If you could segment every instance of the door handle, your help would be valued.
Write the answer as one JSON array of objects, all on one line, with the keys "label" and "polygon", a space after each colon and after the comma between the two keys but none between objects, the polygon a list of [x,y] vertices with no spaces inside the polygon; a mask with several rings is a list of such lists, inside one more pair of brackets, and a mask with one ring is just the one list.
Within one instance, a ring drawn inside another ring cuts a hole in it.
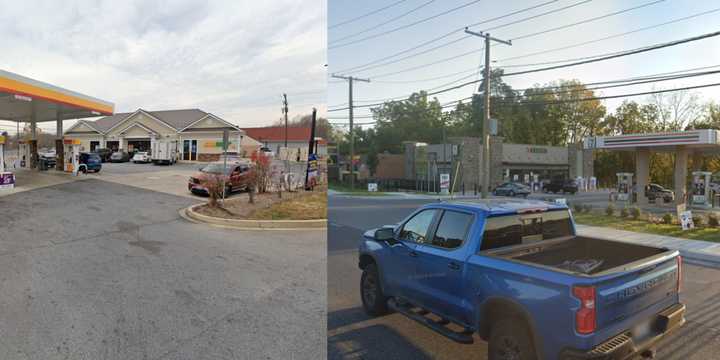
[{"label": "door handle", "polygon": [[414,251],[410,251],[409,254],[409,256],[413,257],[417,257],[419,255]]},{"label": "door handle", "polygon": [[458,270],[460,269],[460,265],[454,262],[450,262],[448,265],[449,268],[453,270]]}]

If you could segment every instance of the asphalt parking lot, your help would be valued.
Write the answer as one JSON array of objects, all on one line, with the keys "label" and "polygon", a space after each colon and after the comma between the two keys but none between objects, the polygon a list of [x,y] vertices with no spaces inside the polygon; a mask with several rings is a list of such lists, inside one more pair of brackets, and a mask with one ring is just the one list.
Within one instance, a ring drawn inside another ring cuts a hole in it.
[{"label": "asphalt parking lot", "polygon": [[[329,196],[328,265],[328,359],[486,359],[487,344],[476,337],[473,345],[458,344],[399,314],[393,314],[373,319],[364,313],[359,295],[360,271],[357,266],[357,245],[364,231],[379,226],[398,222],[419,206],[435,200],[414,200],[388,197],[362,198],[347,196]],[[691,265],[686,262],[684,270],[684,290],[680,298],[687,306],[687,324],[673,335],[663,340],[658,349],[657,359],[687,360],[716,359],[720,348],[720,269]]]},{"label": "asphalt parking lot", "polygon": [[326,231],[267,232],[235,231],[186,222],[177,211],[199,200],[92,178],[82,180],[44,187],[0,197],[0,289],[0,359],[215,359],[278,358],[313,359],[326,357],[326,279]]}]

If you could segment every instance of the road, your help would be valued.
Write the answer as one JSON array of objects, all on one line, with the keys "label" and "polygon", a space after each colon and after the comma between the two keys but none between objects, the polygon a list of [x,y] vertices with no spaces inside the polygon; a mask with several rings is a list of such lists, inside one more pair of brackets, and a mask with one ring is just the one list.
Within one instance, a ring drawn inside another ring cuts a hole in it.
[{"label": "road", "polygon": [[[411,200],[395,198],[358,198],[343,196],[330,196],[329,201],[328,263],[328,357],[332,359],[486,359],[487,344],[476,337],[475,344],[465,345],[452,342],[421,325],[398,314],[393,314],[378,318],[369,318],[363,311],[359,296],[360,271],[357,267],[356,245],[365,229],[400,221],[414,209],[431,200]],[[682,301],[688,306],[687,323],[676,335],[663,341],[658,350],[658,359],[716,359],[720,353],[720,270],[686,264]]]},{"label": "road", "polygon": [[0,359],[43,360],[78,359],[122,360],[127,359],[316,359],[325,357],[326,347],[326,239],[326,231],[232,231],[188,222],[179,216],[178,210],[198,201],[191,199],[95,179],[87,179],[0,197]]}]

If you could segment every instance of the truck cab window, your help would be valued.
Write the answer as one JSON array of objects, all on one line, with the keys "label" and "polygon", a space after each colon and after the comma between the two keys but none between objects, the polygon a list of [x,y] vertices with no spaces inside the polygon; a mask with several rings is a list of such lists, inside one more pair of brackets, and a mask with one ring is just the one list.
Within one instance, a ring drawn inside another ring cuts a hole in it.
[{"label": "truck cab window", "polygon": [[453,211],[445,211],[443,214],[438,226],[437,230],[433,236],[432,245],[449,249],[454,249],[460,247],[465,240],[469,226],[472,222],[473,216],[470,214]]},{"label": "truck cab window", "polygon": [[407,221],[400,232],[399,239],[401,240],[420,243],[426,242],[426,237],[430,226],[436,214],[437,210],[433,209],[429,209],[420,212]]},{"label": "truck cab window", "polygon": [[566,211],[550,211],[537,215],[526,216],[519,214],[515,214],[493,217],[489,217],[486,222],[485,229],[481,246],[481,250],[488,250],[503,247],[557,238],[572,235],[572,226],[570,220],[570,214]]}]

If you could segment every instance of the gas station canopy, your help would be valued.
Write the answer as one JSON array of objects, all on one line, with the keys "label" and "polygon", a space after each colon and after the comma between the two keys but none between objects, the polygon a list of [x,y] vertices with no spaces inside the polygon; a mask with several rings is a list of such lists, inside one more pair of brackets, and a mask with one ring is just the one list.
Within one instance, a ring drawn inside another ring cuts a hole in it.
[{"label": "gas station canopy", "polygon": [[716,152],[720,151],[720,131],[713,129],[703,129],[699,130],[695,130],[676,132],[634,134],[610,136],[601,136],[586,138],[584,145],[585,149],[619,150],[632,151],[644,149],[663,152],[674,151],[681,147],[697,152]]},{"label": "gas station canopy", "polygon": [[112,115],[114,111],[114,104],[106,101],[9,72],[0,70],[0,120],[6,120],[18,122],[33,122],[58,121],[107,115]]}]

